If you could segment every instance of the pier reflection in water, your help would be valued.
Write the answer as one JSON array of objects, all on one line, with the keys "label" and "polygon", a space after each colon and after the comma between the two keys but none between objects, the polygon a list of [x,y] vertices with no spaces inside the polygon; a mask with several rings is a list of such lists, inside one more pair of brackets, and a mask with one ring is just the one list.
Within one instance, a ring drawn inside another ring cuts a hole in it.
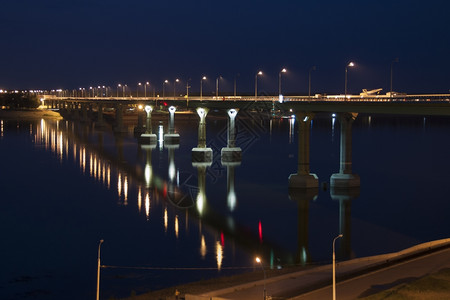
[{"label": "pier reflection in water", "polygon": [[[12,247],[2,253],[12,259],[1,279],[10,294],[20,293],[23,287],[11,283],[25,275],[36,279],[25,284],[28,290],[49,290],[55,295],[73,289],[73,283],[87,288],[79,290],[74,299],[93,295],[95,279],[95,248],[98,240],[103,237],[102,262],[107,265],[163,268],[155,270],[102,269],[102,285],[105,295],[128,295],[132,289],[139,292],[192,280],[243,271],[234,267],[251,266],[255,255],[263,256],[270,266],[329,262],[332,238],[341,232],[345,236],[337,244],[339,259],[383,253],[398,250],[429,239],[446,237],[449,223],[446,213],[450,205],[444,200],[449,191],[441,181],[450,163],[443,153],[450,148],[443,138],[450,127],[450,120],[440,118],[430,119],[424,128],[423,118],[389,118],[378,116],[358,116],[353,119],[352,143],[342,143],[343,132],[349,128],[326,113],[287,119],[263,119],[241,111],[236,119],[236,131],[230,129],[230,117],[223,111],[209,114],[206,119],[207,135],[199,137],[198,117],[194,115],[176,116],[175,128],[168,128],[172,121],[166,116],[152,116],[154,124],[158,123],[158,143],[139,144],[133,134],[133,128],[113,134],[107,125],[95,126],[87,122],[55,121],[23,122],[1,121],[1,153],[14,158],[2,165],[12,171],[2,176],[3,199],[12,199],[6,204],[9,217],[2,216],[6,223],[5,241]],[[315,187],[288,189],[288,175],[296,172],[307,175],[316,173],[317,183]],[[340,186],[325,184],[332,174],[353,174],[354,169],[361,177],[361,186]],[[200,146],[213,150],[211,162],[192,162],[191,149]],[[225,161],[220,149],[241,147],[242,161]],[[31,248],[27,260],[21,261],[14,250]],[[215,268],[216,270],[164,270],[169,267]],[[170,134],[179,133],[179,138],[166,143],[163,132]],[[300,122],[306,122],[300,131],[311,135],[307,140],[296,132]],[[21,208],[23,204],[34,209],[26,212]],[[418,156],[429,163],[417,163]],[[418,186],[414,191],[410,188],[411,182]],[[419,170],[411,177],[411,169]],[[34,144],[26,143],[30,136]],[[23,190],[19,196],[15,187]],[[80,277],[73,274],[91,274]],[[61,286],[58,291],[51,286]],[[306,142],[308,147],[299,149]]]}]

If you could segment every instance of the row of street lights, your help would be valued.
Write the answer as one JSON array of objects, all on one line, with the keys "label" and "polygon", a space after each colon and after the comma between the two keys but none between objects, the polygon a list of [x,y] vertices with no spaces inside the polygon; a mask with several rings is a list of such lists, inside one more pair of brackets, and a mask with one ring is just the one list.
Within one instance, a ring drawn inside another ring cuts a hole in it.
[{"label": "row of street lights", "polygon": [[[78,88],[82,98],[83,97],[89,96],[94,97],[112,97],[112,89],[108,86],[91,86],[88,91],[84,88]],[[355,62],[348,62],[345,67],[344,97],[347,98],[348,74],[348,69],[355,66]],[[393,70],[394,64],[399,62],[398,57],[391,61],[390,72],[390,93],[392,96],[393,90]],[[282,74],[288,72],[285,67],[278,72],[278,93],[281,98],[282,92]],[[136,96],[139,97],[139,91],[143,85],[144,87],[144,97],[147,97],[147,88],[151,85],[148,81],[144,83],[140,82],[137,83]],[[128,85],[119,83],[117,86],[116,96],[119,97],[119,91],[122,90],[122,97],[126,97],[126,92]],[[317,70],[316,66],[312,66],[309,70],[308,75],[308,97],[311,97],[311,72]],[[255,75],[255,83],[254,87],[255,91],[255,97],[258,97],[258,77],[263,75],[263,71],[258,71]],[[219,80],[224,78],[220,74],[215,80],[215,96],[219,97]],[[200,80],[200,98],[203,98],[203,82],[207,80],[207,76],[202,76]],[[176,78],[173,82],[173,96],[176,97],[176,84],[180,82],[180,79]],[[162,96],[165,97],[165,86],[169,84],[169,80],[164,80],[162,86]],[[236,96],[237,87],[236,84],[237,78],[241,75],[237,73],[234,79],[234,91],[233,95]],[[189,92],[189,82],[186,86],[188,95]],[[155,95],[155,89],[153,86],[153,98]],[[77,90],[73,90],[73,94],[78,94]],[[130,93],[131,98],[131,90]]]}]

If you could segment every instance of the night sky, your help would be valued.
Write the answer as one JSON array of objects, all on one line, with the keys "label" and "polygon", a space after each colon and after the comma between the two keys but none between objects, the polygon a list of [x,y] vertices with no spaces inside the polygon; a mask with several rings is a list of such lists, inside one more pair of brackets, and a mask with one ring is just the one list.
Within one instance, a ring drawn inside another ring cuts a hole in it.
[{"label": "night sky", "polygon": [[253,93],[256,72],[261,69],[265,74],[259,79],[258,88],[266,94],[278,94],[278,72],[284,67],[289,70],[282,78],[284,94],[308,94],[308,70],[315,65],[318,69],[312,72],[312,93],[343,93],[345,65],[352,60],[357,65],[348,72],[348,89],[350,93],[358,93],[363,89],[383,88],[384,92],[389,91],[391,62],[397,57],[400,61],[394,64],[394,91],[413,93],[448,93],[450,89],[450,2],[446,0],[420,1],[416,0],[338,1],[333,0],[303,1],[282,0],[274,1],[238,1],[234,0],[220,1],[68,0],[2,0],[0,14],[0,89],[72,89],[101,85],[111,86],[115,90],[119,82],[134,88],[138,82],[148,81],[159,92],[165,79],[172,81],[180,77],[179,91],[183,93],[186,80],[190,79],[191,93],[199,93],[201,76],[209,77],[203,86],[205,96],[215,91],[215,79],[221,74],[220,92],[232,93],[234,79],[236,75],[238,93]]}]

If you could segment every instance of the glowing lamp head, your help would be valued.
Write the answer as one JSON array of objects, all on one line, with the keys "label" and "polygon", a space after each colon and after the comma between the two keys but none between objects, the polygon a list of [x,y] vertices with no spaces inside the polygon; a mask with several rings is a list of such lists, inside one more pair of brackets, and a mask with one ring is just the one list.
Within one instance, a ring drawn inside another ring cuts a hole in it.
[{"label": "glowing lamp head", "polygon": [[204,77],[203,75],[202,80],[206,80],[207,79],[205,75]]},{"label": "glowing lamp head", "polygon": [[263,73],[264,72],[260,71],[256,74],[259,75],[263,75]]},{"label": "glowing lamp head", "polygon": [[145,110],[148,114],[149,113],[151,112],[153,108],[151,106],[147,105],[145,106]]},{"label": "glowing lamp head", "polygon": [[179,79],[176,79],[175,82],[179,82]]},{"label": "glowing lamp head", "polygon": [[143,109],[143,105],[139,104],[141,105],[138,105],[138,109],[141,110]]},{"label": "glowing lamp head", "polygon": [[142,84],[143,83],[139,82],[138,85],[141,86]]},{"label": "glowing lamp head", "polygon": [[257,263],[261,263],[261,259],[258,257],[257,256],[255,260]]},{"label": "glowing lamp head", "polygon": [[348,66],[351,67],[355,66],[354,62],[349,62]]},{"label": "glowing lamp head", "polygon": [[168,83],[168,80],[165,80],[164,83]]},{"label": "glowing lamp head", "polygon": [[281,71],[282,73],[286,73],[287,71],[284,67]]},{"label": "glowing lamp head", "polygon": [[169,108],[169,112],[171,113],[175,113],[176,109],[174,106],[170,106]]}]

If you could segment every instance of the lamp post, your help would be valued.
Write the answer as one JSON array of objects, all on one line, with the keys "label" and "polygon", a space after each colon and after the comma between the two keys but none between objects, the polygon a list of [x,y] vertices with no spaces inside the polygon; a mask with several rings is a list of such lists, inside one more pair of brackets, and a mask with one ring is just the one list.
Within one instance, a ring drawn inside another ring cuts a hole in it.
[{"label": "lamp post", "polygon": [[255,99],[257,96],[257,87],[258,79],[258,75],[262,75],[263,74],[262,71],[258,71],[260,72],[256,73],[255,78]]},{"label": "lamp post", "polygon": [[220,74],[219,77],[216,78],[216,98],[218,97],[219,93],[219,79],[223,78],[222,77]]},{"label": "lamp post", "polygon": [[[126,84],[124,85],[123,86],[123,97],[125,97],[126,90],[127,86],[127,84]],[[131,94],[130,95],[131,97]]]},{"label": "lamp post", "polygon": [[165,84],[169,83],[168,82],[168,80],[165,80],[163,83],[163,99],[165,96]]},{"label": "lamp post", "polygon": [[121,84],[118,84],[117,87],[117,97],[119,97],[119,89],[121,86]]},{"label": "lamp post", "polygon": [[348,67],[353,67],[355,64],[353,62],[349,62],[346,66],[345,71],[345,100],[347,97],[347,84],[348,80],[347,79]]},{"label": "lamp post", "polygon": [[263,266],[262,263],[261,259],[259,257],[255,257],[257,258],[255,259],[257,263],[259,263],[263,271],[264,277],[264,281],[263,285],[264,285],[263,295],[263,299],[266,300],[266,274]]},{"label": "lamp post", "polygon": [[206,80],[207,79],[206,76],[204,76],[201,78],[200,85],[200,97],[202,100],[202,86],[203,80]]},{"label": "lamp post", "polygon": [[241,76],[240,75],[239,73],[235,75],[234,80],[234,95],[236,98],[237,84],[236,86],[237,77]]},{"label": "lamp post", "polygon": [[138,96],[139,90],[139,88],[142,84],[140,81],[137,86],[137,88],[136,97],[140,97]]},{"label": "lamp post", "polygon": [[150,83],[148,82],[146,82],[144,86],[144,97],[147,97],[146,91],[147,87]]},{"label": "lamp post", "polygon": [[99,294],[100,276],[100,252],[101,246],[104,241],[102,238],[99,242],[98,249],[98,259],[97,276],[97,285],[96,300],[99,300]]},{"label": "lamp post", "polygon": [[178,78],[174,80],[173,89],[174,89],[173,96],[174,98],[176,95],[176,83],[180,82],[179,81],[179,79]]},{"label": "lamp post", "polygon": [[282,73],[286,73],[287,71],[284,67],[279,73],[279,95],[280,95],[282,94],[281,89],[281,83]]},{"label": "lamp post", "polygon": [[392,97],[393,87],[393,67],[394,63],[398,63],[400,59],[396,58],[391,62],[390,77],[390,97]]},{"label": "lamp post", "polygon": [[333,281],[333,300],[336,300],[336,289],[335,272],[335,243],[338,238],[342,238],[343,236],[343,234],[339,234],[338,236],[333,239],[332,254],[332,269],[333,275],[332,273]]},{"label": "lamp post", "polygon": [[309,70],[309,84],[308,93],[308,97],[311,97],[311,71],[315,71],[316,70],[316,66],[312,66]]}]

